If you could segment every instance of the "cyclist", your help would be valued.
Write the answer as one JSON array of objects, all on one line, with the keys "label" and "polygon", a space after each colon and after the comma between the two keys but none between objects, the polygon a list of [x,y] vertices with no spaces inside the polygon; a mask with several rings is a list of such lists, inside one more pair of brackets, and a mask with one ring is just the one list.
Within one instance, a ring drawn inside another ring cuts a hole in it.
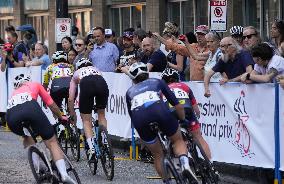
[{"label": "cyclist", "polygon": [[[66,121],[66,117],[61,116],[61,112],[50,96],[41,84],[34,82],[30,82],[30,77],[24,74],[20,74],[14,78],[14,90],[11,97],[8,101],[7,112],[7,121],[8,125],[12,132],[18,135],[23,136],[23,142],[24,148],[25,148],[36,143],[34,141],[31,136],[26,136],[23,129],[23,122],[28,122],[33,130],[41,136],[48,149],[50,150],[53,160],[59,171],[63,182],[70,183],[75,183],[75,181],[67,174],[66,167],[63,157],[63,153],[59,146],[55,135],[54,130],[48,119],[37,102],[38,94],[44,102],[59,119]],[[39,156],[33,156],[34,163],[38,163]]]},{"label": "cyclist", "polygon": [[84,130],[87,142],[89,149],[87,155],[89,160],[93,160],[95,156],[94,142],[93,138],[92,121],[92,111],[94,104],[94,97],[96,97],[96,107],[98,115],[98,119],[99,125],[103,126],[106,130],[107,126],[107,121],[105,117],[105,109],[107,104],[109,92],[107,83],[102,76],[101,72],[96,68],[92,66],[92,62],[86,58],[81,58],[76,64],[76,70],[72,78],[70,85],[68,104],[71,117],[73,117],[75,123],[77,118],[74,109],[74,102],[76,90],[79,83],[80,87],[79,104],[79,109],[81,117],[83,122]]},{"label": "cyclist", "polygon": [[[192,134],[195,139],[198,140],[205,152],[208,158],[211,159],[211,154],[210,149],[207,143],[204,139],[201,134],[200,128],[200,124],[197,118],[198,117],[199,118],[200,117],[200,113],[197,102],[191,89],[185,84],[181,82],[179,82],[179,74],[177,70],[170,68],[166,68],[162,73],[162,79],[167,83],[169,87],[174,93],[176,97],[183,106],[185,110],[185,116],[188,121],[189,121],[189,125],[188,130],[193,133]],[[175,116],[177,115],[175,110],[172,105],[168,102],[166,103],[169,107],[171,112],[175,114]],[[168,100],[164,97],[164,102]]]},{"label": "cyclist", "polygon": [[196,177],[191,170],[189,164],[189,160],[187,156],[187,150],[185,142],[183,141],[178,122],[170,112],[160,96],[161,91],[165,96],[176,109],[178,116],[181,121],[186,121],[183,107],[176,98],[164,81],[152,78],[149,79],[149,74],[147,66],[143,62],[138,62],[131,65],[129,69],[128,74],[135,84],[127,90],[126,96],[126,100],[130,117],[132,122],[140,137],[152,153],[154,157],[154,164],[158,173],[164,180],[166,183],[162,170],[162,164],[163,152],[161,144],[158,140],[156,135],[149,126],[150,123],[157,122],[160,129],[165,135],[167,135],[173,144],[173,148],[175,153],[179,158],[183,174],[191,177],[193,181],[197,181]]},{"label": "cyclist", "polygon": [[52,56],[53,63],[52,64],[48,66],[46,73],[44,75],[44,82],[43,84],[46,90],[48,86],[50,81],[52,81],[50,90],[50,94],[52,98],[58,107],[62,110],[62,102],[64,98],[66,103],[67,103],[67,101],[69,93],[69,88],[71,79],[74,72],[74,67],[67,60],[67,55],[65,52],[61,51],[56,51]]}]

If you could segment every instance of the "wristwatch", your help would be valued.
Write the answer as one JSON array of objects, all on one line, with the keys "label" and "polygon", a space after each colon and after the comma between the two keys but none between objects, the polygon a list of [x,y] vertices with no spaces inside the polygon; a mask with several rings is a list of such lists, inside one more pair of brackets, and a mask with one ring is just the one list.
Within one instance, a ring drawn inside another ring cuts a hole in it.
[{"label": "wristwatch", "polygon": [[246,76],[246,80],[250,80],[250,74],[249,72]]}]

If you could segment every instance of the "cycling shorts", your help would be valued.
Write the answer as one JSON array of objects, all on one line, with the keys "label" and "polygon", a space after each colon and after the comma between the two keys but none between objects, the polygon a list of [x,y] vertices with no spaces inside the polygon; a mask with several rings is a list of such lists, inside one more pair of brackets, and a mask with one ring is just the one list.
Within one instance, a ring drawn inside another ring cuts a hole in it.
[{"label": "cycling shorts", "polygon": [[70,85],[70,82],[72,78],[70,77],[62,77],[60,78],[56,78],[52,80],[51,89],[50,88],[50,93],[53,93],[59,91],[63,88],[64,89],[69,89]]},{"label": "cycling shorts", "polygon": [[94,98],[95,96],[96,108],[97,109],[105,109],[108,101],[109,91],[108,86],[106,82],[102,76],[98,75],[91,75],[85,77],[81,79],[80,84],[79,106],[79,109],[80,113],[87,114],[91,114],[93,109],[94,103]]},{"label": "cycling shorts", "polygon": [[[190,124],[188,128],[189,131],[195,131],[199,129],[200,129],[200,124],[192,108],[184,108],[185,112],[185,116],[186,118],[190,123]],[[173,112],[176,117],[177,118],[178,118],[175,110],[174,112],[173,110],[172,114]]]},{"label": "cycling shorts", "polygon": [[165,135],[169,137],[175,134],[177,130],[179,125],[177,120],[170,112],[164,102],[159,101],[146,108],[140,109],[132,111],[131,120],[141,139],[146,142],[146,143],[151,144],[155,142],[157,136],[155,132],[151,130],[150,126],[149,125],[154,122],[158,123],[158,125],[160,129]]},{"label": "cycling shorts", "polygon": [[54,133],[54,130],[48,119],[42,110],[37,101],[33,100],[32,101],[28,101],[22,104],[17,105],[7,110],[6,119],[7,117],[7,123],[11,131],[16,134],[20,136],[25,136],[23,129],[23,125],[22,122],[28,123],[31,127],[34,132],[42,137],[43,140],[47,140],[53,137]]}]

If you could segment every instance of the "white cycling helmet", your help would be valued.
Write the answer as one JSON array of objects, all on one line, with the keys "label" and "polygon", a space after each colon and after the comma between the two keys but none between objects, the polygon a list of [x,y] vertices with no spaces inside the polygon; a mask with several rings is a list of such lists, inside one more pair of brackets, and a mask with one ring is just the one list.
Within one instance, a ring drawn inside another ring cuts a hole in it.
[{"label": "white cycling helmet", "polygon": [[242,35],[243,33],[243,27],[241,26],[233,26],[230,30],[230,34],[233,35]]},{"label": "white cycling helmet", "polygon": [[85,58],[81,58],[76,64],[76,70],[80,69],[80,68],[89,64],[91,67],[92,63],[89,59]]},{"label": "white cycling helmet", "polygon": [[63,60],[67,61],[67,54],[63,51],[57,51],[55,52],[54,52],[52,56],[52,60],[59,61],[57,60],[65,59]]},{"label": "white cycling helmet", "polygon": [[145,73],[148,74],[148,70],[147,65],[141,62],[137,62],[135,63],[134,63],[130,66],[129,71],[129,75],[131,79],[134,79],[141,74]]},{"label": "white cycling helmet", "polygon": [[19,88],[20,86],[26,82],[30,81],[31,77],[30,79],[30,76],[24,74],[21,74],[17,75],[14,79],[13,84],[15,89]]},{"label": "white cycling helmet", "polygon": [[167,82],[169,82],[169,79],[172,78],[176,79],[178,82],[179,78],[179,72],[176,70],[172,68],[166,68],[162,73],[161,77],[163,77],[161,78]]}]

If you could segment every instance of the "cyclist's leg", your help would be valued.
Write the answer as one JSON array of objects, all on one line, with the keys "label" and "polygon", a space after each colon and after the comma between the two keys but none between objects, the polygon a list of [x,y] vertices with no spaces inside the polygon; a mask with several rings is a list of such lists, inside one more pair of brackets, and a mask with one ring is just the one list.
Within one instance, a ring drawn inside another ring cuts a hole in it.
[{"label": "cyclist's leg", "polygon": [[159,175],[160,176],[163,178],[165,178],[163,171],[162,161],[163,157],[163,152],[162,147],[160,141],[159,142],[156,138],[156,141],[152,144],[147,144],[146,142],[146,145],[153,155],[154,159],[154,164],[155,168]]},{"label": "cyclist's leg", "polygon": [[98,117],[98,119],[99,125],[105,126],[103,127],[107,128],[107,121],[105,115],[105,109],[97,109]]},{"label": "cyclist's leg", "polygon": [[211,159],[211,152],[209,146],[206,141],[202,136],[200,130],[200,128],[196,129],[191,131],[194,138],[195,139],[200,143],[205,153],[209,160]]}]

